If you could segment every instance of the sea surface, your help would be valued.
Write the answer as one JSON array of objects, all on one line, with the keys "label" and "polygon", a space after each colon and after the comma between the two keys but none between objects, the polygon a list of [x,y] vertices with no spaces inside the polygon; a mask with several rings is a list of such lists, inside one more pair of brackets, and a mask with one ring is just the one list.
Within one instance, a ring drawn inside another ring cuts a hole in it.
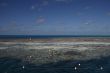
[{"label": "sea surface", "polygon": [[[35,64],[27,62],[25,62],[20,59],[18,59],[10,57],[6,57],[0,58],[0,73],[110,73],[110,58],[108,55],[107,57],[103,57],[98,59],[84,60],[85,61],[78,60],[74,60],[62,61],[51,63],[39,65],[39,66]],[[70,36],[65,35],[67,36],[63,35],[59,36],[60,35],[38,35],[40,36],[36,35],[0,35],[0,39],[19,39],[24,38],[22,39],[29,38],[37,38],[35,39],[44,38],[62,38],[77,37],[75,38],[79,37],[77,38],[86,37],[97,37],[106,38],[104,37],[108,38],[110,37],[109,35],[107,36],[93,35],[95,36],[86,35],[82,35],[84,36],[80,35],[73,36],[71,35],[72,36],[68,35]]]},{"label": "sea surface", "polygon": [[[46,64],[38,66],[34,64],[31,64],[27,62],[22,62],[22,61],[18,59],[8,58],[0,58],[0,73],[110,73],[110,57],[106,57],[106,58],[97,59],[86,61],[63,61],[55,63]],[[80,67],[79,65],[80,62]]]},{"label": "sea surface", "polygon": [[99,37],[103,38],[107,37],[105,38],[110,38],[110,35],[0,35],[0,39],[18,39],[25,38],[23,39],[28,38],[37,38],[35,39],[39,38],[37,39],[42,38],[67,38],[71,37],[69,38],[74,37],[78,38],[85,37],[91,37],[95,38],[93,37],[101,38]]}]

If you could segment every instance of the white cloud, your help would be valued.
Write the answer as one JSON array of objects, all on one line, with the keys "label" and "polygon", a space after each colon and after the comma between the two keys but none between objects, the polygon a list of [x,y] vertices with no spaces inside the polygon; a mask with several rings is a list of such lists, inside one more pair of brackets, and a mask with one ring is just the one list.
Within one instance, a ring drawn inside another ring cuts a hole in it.
[{"label": "white cloud", "polygon": [[55,0],[58,2],[71,2],[73,0]]},{"label": "white cloud", "polygon": [[90,6],[86,6],[86,7],[83,8],[87,10],[91,8]]},{"label": "white cloud", "polygon": [[47,1],[43,1],[41,5],[42,6],[46,6],[50,3]]},{"label": "white cloud", "polygon": [[84,23],[84,24],[88,25],[90,23],[88,22]]},{"label": "white cloud", "polygon": [[41,16],[38,18],[37,19],[36,23],[37,21],[37,24],[41,24],[45,23],[46,19]]},{"label": "white cloud", "polygon": [[65,0],[55,0],[60,2],[63,1],[67,1]]},{"label": "white cloud", "polygon": [[110,16],[110,12],[106,14],[108,15],[109,16]]},{"label": "white cloud", "polygon": [[37,3],[32,5],[31,8],[32,10],[36,10],[41,11],[43,8],[44,7],[48,5],[50,3],[47,1],[42,1],[41,3],[37,4]]},{"label": "white cloud", "polygon": [[34,10],[35,8],[34,4],[33,6],[32,4],[31,9]]}]

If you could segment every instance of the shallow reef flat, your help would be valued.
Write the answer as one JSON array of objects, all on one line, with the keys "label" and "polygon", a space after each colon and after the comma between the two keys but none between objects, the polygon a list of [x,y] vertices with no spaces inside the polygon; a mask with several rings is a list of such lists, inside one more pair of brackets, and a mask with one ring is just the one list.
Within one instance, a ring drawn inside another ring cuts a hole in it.
[{"label": "shallow reef flat", "polygon": [[56,39],[41,39],[43,40],[39,39],[40,40],[36,39],[28,40],[28,42],[24,39],[25,40],[21,39],[20,40],[16,39],[18,40],[13,39],[15,40],[0,41],[0,58],[8,57],[10,58],[19,59],[25,62],[27,62],[39,65],[44,64],[52,63],[62,61],[75,60],[79,60],[83,61],[86,60],[99,59],[103,57],[107,57],[110,56],[110,41],[109,43],[110,39],[108,38],[75,38],[77,39],[73,38],[68,38],[68,40],[63,38],[58,38]]},{"label": "shallow reef flat", "polygon": [[110,73],[110,39],[108,38],[56,38],[53,39],[5,39],[0,40],[0,73]]}]

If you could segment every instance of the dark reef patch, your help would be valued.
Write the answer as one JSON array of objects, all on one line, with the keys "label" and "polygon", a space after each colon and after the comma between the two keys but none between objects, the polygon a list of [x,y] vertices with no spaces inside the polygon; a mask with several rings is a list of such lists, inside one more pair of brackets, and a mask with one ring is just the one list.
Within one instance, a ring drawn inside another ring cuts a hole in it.
[{"label": "dark reef patch", "polygon": [[63,53],[65,54],[63,55],[81,55],[81,53],[76,51],[68,51]]},{"label": "dark reef patch", "polygon": [[[110,57],[105,57],[100,59],[96,59],[85,61],[72,61],[74,60],[68,61],[63,61],[46,64],[43,64],[39,66],[35,64],[32,64],[28,62],[25,62],[19,59],[9,58],[11,57],[6,57],[4,58],[0,58],[0,73],[110,73]],[[100,67],[104,67],[103,68],[101,71]],[[73,68],[77,67],[77,69],[76,70]],[[80,66],[78,65],[79,63],[80,65]]]}]

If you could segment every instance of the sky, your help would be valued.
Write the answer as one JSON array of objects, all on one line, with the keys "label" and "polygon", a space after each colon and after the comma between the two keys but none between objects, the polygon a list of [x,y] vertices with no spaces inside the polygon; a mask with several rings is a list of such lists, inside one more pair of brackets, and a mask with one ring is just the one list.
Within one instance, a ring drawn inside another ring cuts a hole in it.
[{"label": "sky", "polygon": [[110,0],[0,0],[0,35],[110,35]]}]

